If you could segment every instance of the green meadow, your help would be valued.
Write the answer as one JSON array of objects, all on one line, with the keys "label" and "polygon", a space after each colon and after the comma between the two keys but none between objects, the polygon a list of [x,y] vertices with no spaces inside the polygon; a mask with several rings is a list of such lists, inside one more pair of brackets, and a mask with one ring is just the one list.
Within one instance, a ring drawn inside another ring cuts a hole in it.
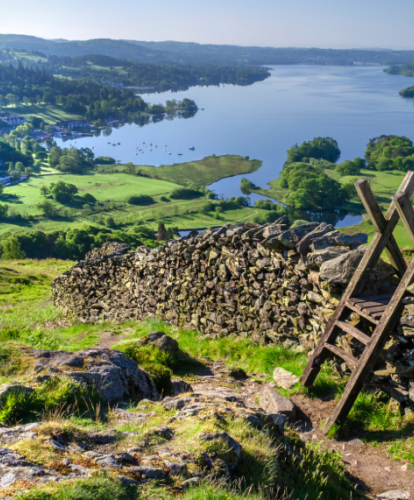
[{"label": "green meadow", "polygon": [[46,104],[38,104],[32,105],[18,104],[20,105],[3,107],[4,111],[21,115],[28,119],[35,117],[42,119],[45,122],[51,125],[55,124],[61,121],[80,120],[84,119],[83,116],[67,112],[64,108],[58,105]]},{"label": "green meadow", "polygon": [[[0,203],[7,203],[10,208],[25,215],[25,220],[19,221],[6,220],[0,226],[0,236],[27,230],[51,231],[70,228],[78,228],[85,224],[100,224],[108,217],[113,217],[118,228],[127,229],[128,226],[143,222],[153,229],[157,228],[159,222],[184,230],[204,228],[222,224],[250,220],[266,211],[247,207],[227,211],[203,213],[202,209],[208,200],[203,196],[193,199],[170,199],[171,192],[183,186],[198,188],[227,176],[254,171],[261,164],[257,160],[250,161],[238,156],[225,156],[223,157],[210,157],[199,161],[164,167],[136,166],[136,170],[144,175],[133,175],[125,172],[126,165],[99,165],[82,175],[67,174],[48,167],[42,167],[40,173],[17,185],[6,187],[0,198]],[[60,216],[46,219],[36,205],[45,199],[40,190],[60,181],[75,185],[78,189],[77,201],[67,205],[62,205],[51,200],[56,207],[66,212]],[[131,205],[127,203],[129,196],[145,195],[152,197],[152,203],[144,206]],[[85,208],[80,197],[88,193],[93,195],[99,203]]]}]

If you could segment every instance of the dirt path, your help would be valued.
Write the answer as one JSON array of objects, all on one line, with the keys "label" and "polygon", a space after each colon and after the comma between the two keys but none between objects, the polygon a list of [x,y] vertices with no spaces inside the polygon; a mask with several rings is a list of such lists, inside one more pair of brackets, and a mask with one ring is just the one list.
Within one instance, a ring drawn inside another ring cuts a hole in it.
[{"label": "dirt path", "polygon": [[[332,413],[335,406],[335,401],[324,401],[317,399],[312,400],[302,395],[296,394],[291,398],[299,410],[299,418],[293,427],[299,432],[301,439],[305,442],[321,443],[327,449],[340,453],[349,474],[350,480],[369,498],[375,498],[378,494],[392,490],[401,490],[410,493],[410,498],[414,499],[414,473],[404,461],[394,461],[388,455],[385,449],[364,443],[357,437],[349,441],[343,441],[332,439],[327,439],[321,431],[321,423]],[[194,391],[229,396],[233,395],[242,399],[247,406],[258,408],[259,395],[267,383],[250,378],[239,380],[229,377],[224,364],[220,362],[216,362],[205,368],[191,383]]]},{"label": "dirt path", "polygon": [[301,395],[296,394],[291,398],[301,411],[302,422],[307,421],[312,423],[312,431],[300,435],[306,441],[322,442],[325,448],[339,452],[353,480],[363,492],[374,497],[380,493],[392,490],[410,491],[410,498],[414,498],[414,474],[405,461],[395,460],[389,457],[385,449],[368,444],[364,444],[357,436],[349,441],[340,441],[333,439],[328,439],[321,431],[321,425],[333,411],[336,405],[336,401],[324,401],[317,399],[313,400]]}]

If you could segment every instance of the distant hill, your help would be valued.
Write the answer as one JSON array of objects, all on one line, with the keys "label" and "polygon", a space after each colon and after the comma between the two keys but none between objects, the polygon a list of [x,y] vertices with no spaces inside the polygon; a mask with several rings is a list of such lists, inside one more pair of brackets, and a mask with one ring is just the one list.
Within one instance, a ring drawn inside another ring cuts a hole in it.
[{"label": "distant hill", "polygon": [[309,49],[298,48],[247,47],[228,45],[213,45],[170,41],[158,42],[150,42],[129,40],[95,39],[83,41],[48,40],[31,36],[10,34],[0,36],[0,48],[10,48],[23,49],[29,51],[39,51],[49,55],[69,56],[73,57],[94,54],[104,55],[134,62],[140,62],[164,64],[183,64],[246,65],[289,64],[344,65],[351,65],[355,63],[375,63],[389,66],[394,65],[404,64],[414,61],[414,50],[372,50],[350,49],[338,50],[313,48]]}]

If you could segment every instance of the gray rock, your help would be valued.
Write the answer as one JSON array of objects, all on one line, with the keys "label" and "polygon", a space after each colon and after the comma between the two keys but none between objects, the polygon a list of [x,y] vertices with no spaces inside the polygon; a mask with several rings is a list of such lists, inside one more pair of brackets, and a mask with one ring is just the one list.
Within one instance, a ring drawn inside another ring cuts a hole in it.
[{"label": "gray rock", "polygon": [[288,371],[278,366],[273,373],[273,378],[278,386],[284,388],[285,390],[289,390],[299,382],[299,378],[295,375]]},{"label": "gray rock", "polygon": [[319,269],[323,263],[336,258],[342,254],[348,253],[349,249],[346,247],[338,246],[336,247],[330,247],[307,254],[306,259],[306,267],[309,269]]},{"label": "gray rock", "polygon": [[109,454],[110,455],[105,455],[101,457],[95,459],[95,463],[100,466],[115,468],[120,468],[121,464],[117,461],[113,455]]},{"label": "gray rock", "polygon": [[188,469],[186,464],[177,463],[168,461],[165,461],[165,465],[169,468],[170,472],[170,475],[175,476],[184,476],[184,477],[188,475]]},{"label": "gray rock", "polygon": [[58,351],[48,351],[47,355],[44,351],[33,351],[33,356],[42,358],[45,366],[52,368],[59,365],[60,369],[83,366],[87,366],[88,370],[64,371],[66,375],[78,382],[93,386],[98,389],[104,401],[109,402],[132,396],[142,399],[147,398],[153,400],[158,400],[159,396],[150,376],[144,371],[131,359],[119,351],[111,349],[86,349],[75,354]]},{"label": "gray rock", "polygon": [[304,236],[299,242],[296,247],[297,251],[302,254],[308,253],[311,245],[314,240],[335,229],[331,224],[322,223],[312,231]]},{"label": "gray rock", "polygon": [[334,231],[329,232],[318,238],[315,238],[310,246],[312,251],[322,250],[328,247],[337,246],[345,246],[350,248],[354,248],[360,245],[366,244],[368,240],[367,234],[362,233],[358,233],[354,235],[348,235],[341,233],[336,230],[332,230]]},{"label": "gray rock", "polygon": [[[347,285],[355,272],[367,249],[367,247],[360,246],[356,249],[351,251],[336,258],[323,263],[321,267],[319,279],[322,281],[328,281],[333,284],[342,285]],[[382,282],[388,279],[396,273],[395,269],[390,265],[381,260],[380,260],[371,273],[370,280],[372,282]]]},{"label": "gray rock", "polygon": [[387,492],[379,494],[377,497],[380,500],[406,500],[410,499],[410,492],[406,491],[398,490],[392,490]]},{"label": "gray rock", "polygon": [[288,399],[284,397],[276,392],[271,388],[267,386],[260,394],[260,405],[267,413],[284,415],[289,421],[294,421],[296,417],[296,406]]},{"label": "gray rock", "polygon": [[320,224],[317,222],[310,222],[305,224],[304,224],[295,228],[287,230],[282,233],[277,237],[278,241],[282,243],[285,247],[294,249],[298,243],[303,240],[306,235],[316,229]]},{"label": "gray rock", "polygon": [[157,468],[150,466],[136,466],[132,469],[137,473],[139,473],[143,475],[143,477],[150,479],[162,479],[166,476],[166,472],[161,468]]},{"label": "gray rock", "polygon": [[123,486],[130,486],[137,487],[141,484],[139,482],[133,479],[129,478],[125,476],[118,476],[118,479]]},{"label": "gray rock", "polygon": [[182,482],[181,485],[184,489],[189,489],[193,487],[195,487],[200,483],[201,479],[200,477],[193,477]]},{"label": "gray rock", "polygon": [[147,335],[145,338],[152,342],[154,342],[159,339],[166,335],[164,332],[160,331],[154,331]]},{"label": "gray rock", "polygon": [[190,398],[165,398],[162,402],[163,407],[169,410],[176,410],[181,409],[186,405],[190,403],[191,403],[192,399]]},{"label": "gray rock", "polygon": [[67,451],[65,446],[57,441],[53,439],[50,439],[49,442],[50,446],[51,446],[55,449],[62,452],[66,452]]},{"label": "gray rock", "polygon": [[175,353],[179,351],[179,349],[178,342],[174,339],[166,335],[164,335],[157,340],[153,342],[153,345],[157,346],[160,350],[170,353]]},{"label": "gray rock", "polygon": [[177,396],[184,393],[193,392],[193,390],[192,386],[188,383],[184,381],[180,380],[172,380],[172,384],[174,396]]},{"label": "gray rock", "polygon": [[0,487],[5,488],[10,486],[17,481],[17,478],[15,474],[11,473],[6,473],[0,480]]}]

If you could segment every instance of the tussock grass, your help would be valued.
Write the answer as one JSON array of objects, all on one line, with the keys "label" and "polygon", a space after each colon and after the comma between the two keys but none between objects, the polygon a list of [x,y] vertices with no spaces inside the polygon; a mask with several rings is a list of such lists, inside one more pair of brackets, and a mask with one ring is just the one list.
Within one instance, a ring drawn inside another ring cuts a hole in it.
[{"label": "tussock grass", "polygon": [[82,413],[88,411],[93,407],[100,403],[100,396],[97,390],[92,387],[87,387],[64,376],[57,376],[40,385],[31,393],[27,393],[17,389],[8,394],[2,401],[0,405],[0,422],[9,425],[20,423],[25,423],[38,420],[41,415],[46,412],[50,412],[59,411],[63,413]]},{"label": "tussock grass", "polygon": [[139,492],[134,488],[130,486],[124,486],[114,475],[108,474],[98,474],[90,478],[73,481],[65,481],[64,483],[54,484],[33,489],[18,497],[22,500],[122,500],[134,500],[140,497]]}]

